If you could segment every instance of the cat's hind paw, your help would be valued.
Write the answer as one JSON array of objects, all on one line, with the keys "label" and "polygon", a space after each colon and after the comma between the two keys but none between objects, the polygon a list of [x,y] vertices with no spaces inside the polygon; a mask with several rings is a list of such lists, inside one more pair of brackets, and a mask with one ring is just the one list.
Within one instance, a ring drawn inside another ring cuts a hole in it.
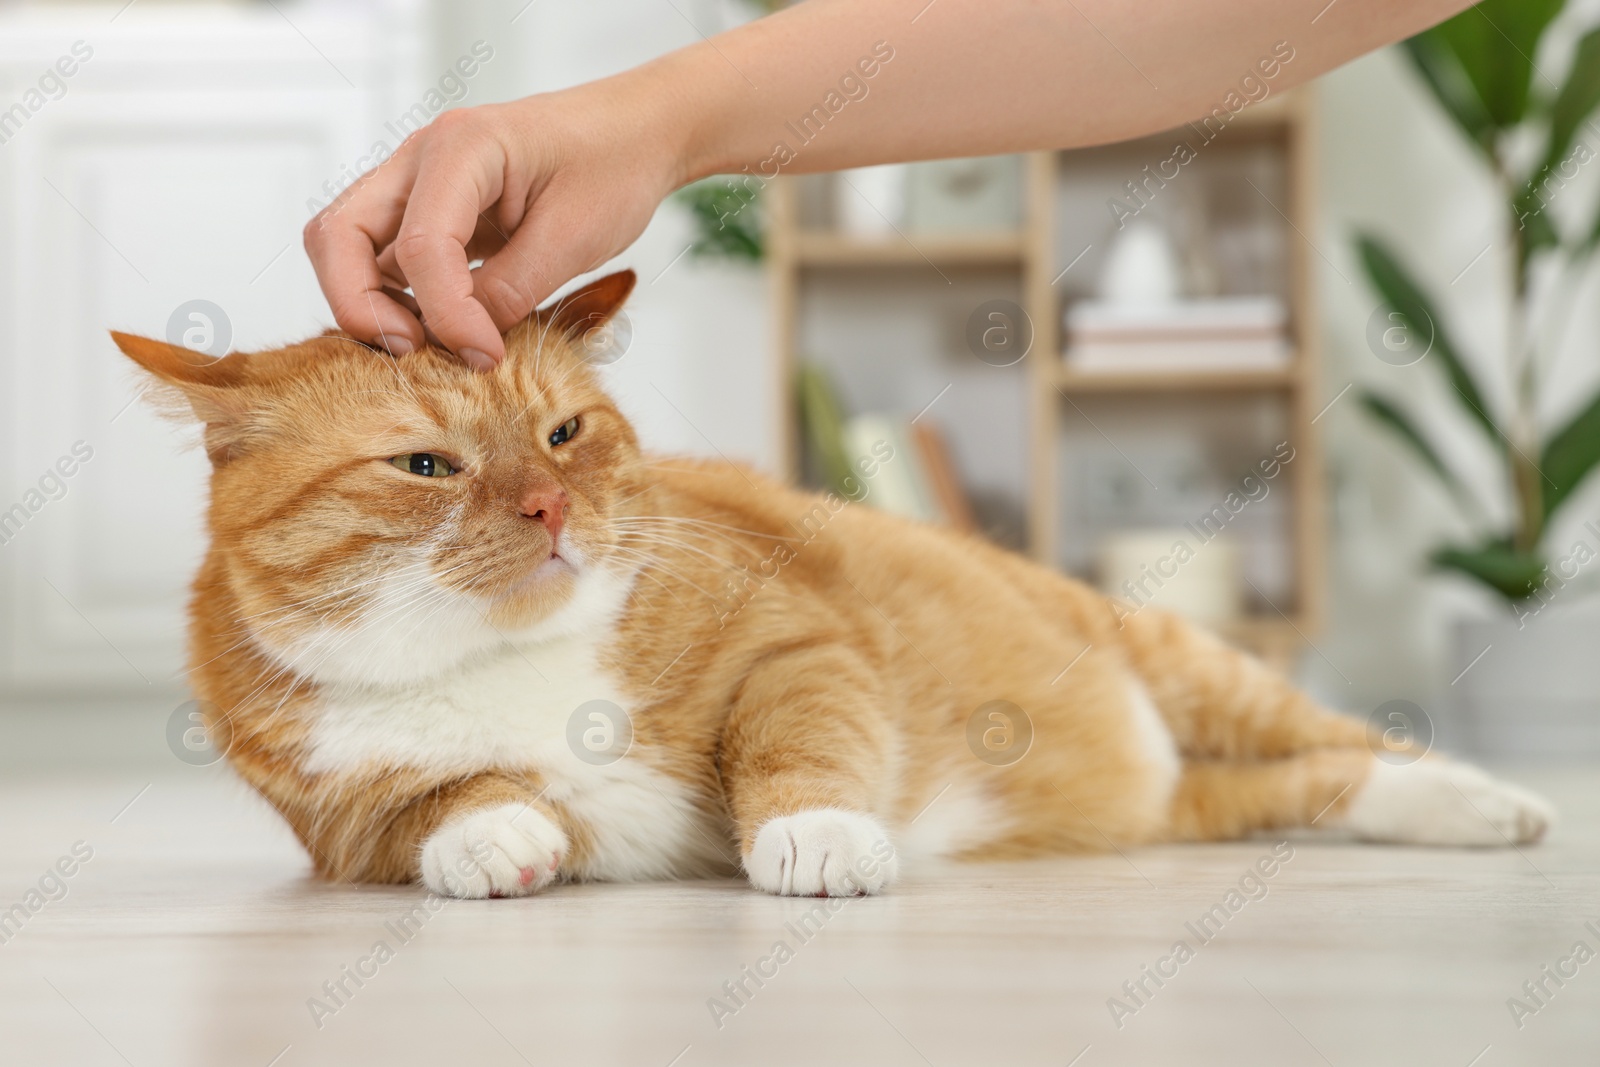
[{"label": "cat's hind paw", "polygon": [[742,862],[753,886],[770,893],[789,896],[854,896],[881,892],[897,874],[897,857],[884,828],[872,817],[843,809],[821,808],[773,818],[759,828],[750,852]]},{"label": "cat's hind paw", "polygon": [[1442,759],[1427,759],[1399,766],[1377,761],[1337,825],[1366,840],[1425,845],[1495,847],[1524,844],[1539,841],[1554,821],[1554,810],[1541,797],[1492,777],[1475,767]]},{"label": "cat's hind paw", "polygon": [[565,833],[547,817],[526,804],[510,803],[462,814],[444,822],[423,844],[420,866],[423,884],[435,893],[460,898],[512,897],[533,894],[553,880],[569,845]]}]

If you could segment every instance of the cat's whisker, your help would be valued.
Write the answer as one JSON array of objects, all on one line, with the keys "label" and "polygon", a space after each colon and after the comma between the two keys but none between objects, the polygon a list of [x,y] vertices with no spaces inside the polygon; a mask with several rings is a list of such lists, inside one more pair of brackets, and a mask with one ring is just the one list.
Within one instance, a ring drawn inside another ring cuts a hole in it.
[{"label": "cat's whisker", "polygon": [[726,559],[729,553],[753,559],[764,559],[770,554],[745,541],[738,540],[716,532],[652,522],[645,523],[628,523],[617,526],[615,532],[618,537],[652,537],[713,553],[720,559]]},{"label": "cat's whisker", "polygon": [[[215,661],[259,636],[260,631],[267,628],[283,626],[319,613],[318,603],[331,597],[347,597],[354,589],[387,579],[392,576],[385,573],[370,579],[300,602],[246,616],[235,617],[235,628],[227,632],[226,636],[240,635],[240,639],[211,659],[190,667],[185,673],[190,673]],[[247,624],[260,620],[258,625],[253,627]]]},{"label": "cat's whisker", "polygon": [[691,539],[693,535],[669,529],[636,527],[617,530],[615,536],[618,542],[651,543],[667,546],[698,555],[720,566],[737,569],[750,565],[745,561],[758,562],[766,557],[751,546],[728,543],[717,540],[702,538],[698,541]]},{"label": "cat's whisker", "polygon": [[736,538],[720,531],[698,527],[663,522],[656,518],[627,518],[613,520],[611,526],[620,529],[644,529],[668,533],[678,536],[695,537],[710,543],[726,546],[759,555],[759,551],[745,539]]},{"label": "cat's whisker", "polygon": [[660,571],[686,584],[692,584],[690,579],[667,563],[665,556],[660,552],[637,546],[618,544],[609,547],[609,558],[617,558]]},{"label": "cat's whisker", "polygon": [[627,496],[618,499],[612,502],[610,506],[613,511],[622,504],[634,499],[660,486],[660,481],[652,481],[645,484],[645,485]]},{"label": "cat's whisker", "polygon": [[[684,603],[671,588],[650,572],[651,568],[645,565],[637,565],[627,571],[630,575],[644,578],[652,582],[664,590],[680,604]],[[640,591],[636,589],[630,593],[630,597],[638,596]]]},{"label": "cat's whisker", "polygon": [[613,546],[613,551],[627,559],[630,554],[635,558],[643,561],[643,565],[655,568],[698,591],[714,603],[721,603],[720,599],[689,578],[664,563],[659,556],[635,549],[619,546]]},{"label": "cat's whisker", "polygon": [[714,528],[732,533],[742,534],[765,540],[804,543],[806,538],[796,537],[746,529],[704,519],[684,516],[647,515],[645,516],[627,516],[626,519],[641,519],[683,524]]},{"label": "cat's whisker", "polygon": [[616,545],[611,547],[611,554],[615,557],[633,561],[640,566],[660,571],[687,585],[695,585],[694,581],[669,565],[661,554],[632,546]]},{"label": "cat's whisker", "polygon": [[437,592],[416,581],[406,588],[399,599],[391,597],[375,614],[370,603],[362,607],[353,625],[334,631],[332,639],[325,639],[317,650],[320,654],[315,665],[307,669],[304,662],[308,650],[303,650],[288,658],[287,666],[298,674],[308,676],[326,660],[328,654],[345,646],[369,626],[407,608]]},{"label": "cat's whisker", "polygon": [[[188,668],[185,673],[192,673],[248,643],[263,630],[292,626],[314,616],[323,615],[354,600],[364,591],[395,580],[395,572],[389,568],[313,596],[304,597],[291,604],[235,618],[236,627],[229,636],[238,635],[238,640],[211,658]],[[385,597],[392,601],[399,597],[402,602],[415,589],[435,584],[448,575],[478,562],[470,560],[438,571],[431,567],[424,573],[407,578],[401,583],[384,590]],[[432,543],[422,550],[428,557],[478,548],[481,552],[481,546],[467,543],[455,544]],[[364,614],[371,609],[367,606],[349,603],[351,623],[358,627],[363,624]],[[447,535],[442,533],[429,541],[444,541]]]},{"label": "cat's whisker", "polygon": [[625,515],[614,517],[611,523],[632,526],[649,525],[673,529],[681,532],[720,538],[733,545],[748,545],[755,535],[732,529],[720,529],[716,525],[673,521],[663,516],[643,515]]},{"label": "cat's whisker", "polygon": [[[678,597],[677,593],[668,585],[645,568],[641,568],[634,572],[639,577],[644,577],[665,590],[669,596],[678,601],[678,605],[686,607],[682,597]],[[644,589],[634,589],[629,594],[629,600],[634,600],[635,597],[643,597]]]},{"label": "cat's whisker", "polygon": [[298,600],[292,604],[252,614],[237,617],[237,622],[247,622],[284,612],[309,613],[311,609],[330,600],[347,598],[361,589],[390,579],[394,576],[388,571],[380,571],[378,574],[318,595]]},{"label": "cat's whisker", "polygon": [[[276,612],[297,611],[334,599],[343,598],[362,588],[394,579],[394,572],[392,568],[377,567],[377,573],[313,596],[298,599],[292,604],[249,615],[238,616],[236,621],[250,621],[270,615]],[[440,546],[427,546],[423,550],[432,553],[461,550],[476,547],[468,544]]]},{"label": "cat's whisker", "polygon": [[[656,568],[688,584],[691,580],[672,568],[667,562],[666,552],[681,551],[681,547],[676,545],[648,542],[637,542],[620,547],[625,550],[653,552],[652,561]],[[750,573],[747,569],[737,567],[724,561],[716,561],[720,572],[712,577],[722,576],[729,581],[734,581],[740,576]],[[697,564],[694,558],[680,560],[693,570],[696,566],[705,567],[704,563]]]},{"label": "cat's whisker", "polygon": [[295,662],[284,667],[294,670],[295,677],[289,688],[266,718],[263,724],[272,722],[286,705],[288,700],[299,686],[308,682],[325,663],[336,654],[342,652],[359,636],[364,636],[370,627],[386,620],[390,620],[382,635],[386,638],[393,634],[394,629],[410,615],[414,619],[413,633],[447,605],[451,599],[452,590],[438,586],[420,591],[403,602],[386,606],[386,610],[364,618],[361,625],[340,633],[336,639],[325,643],[313,663]]},{"label": "cat's whisker", "polygon": [[695,555],[720,568],[737,573],[748,569],[740,565],[692,544],[676,539],[638,532],[622,534],[618,541],[625,540],[629,543],[641,545],[652,545]]},{"label": "cat's whisker", "polygon": [[[404,611],[410,606],[411,602],[419,593],[425,595],[433,588],[439,586],[439,579],[470,564],[462,564],[439,572],[431,572],[409,578],[402,584],[386,592],[385,599],[389,611]],[[371,602],[358,609],[349,631],[353,633],[370,624],[374,619]],[[295,621],[302,616],[298,613],[282,620],[276,620],[266,625],[281,626],[291,621]],[[244,639],[259,633],[259,627]],[[376,619],[384,618],[387,614],[380,614]]]},{"label": "cat's whisker", "polygon": [[[251,622],[255,625],[242,627],[246,639],[262,632],[294,626],[313,617],[325,622],[332,613],[327,605],[310,603],[296,606],[280,617],[239,620],[243,623]],[[432,576],[410,579],[386,592],[390,598],[408,593],[413,587],[431,582]],[[353,602],[347,605],[349,618],[343,621],[350,623],[358,623],[362,613],[368,608],[366,604]],[[342,600],[355,600],[350,596],[343,596]]]}]

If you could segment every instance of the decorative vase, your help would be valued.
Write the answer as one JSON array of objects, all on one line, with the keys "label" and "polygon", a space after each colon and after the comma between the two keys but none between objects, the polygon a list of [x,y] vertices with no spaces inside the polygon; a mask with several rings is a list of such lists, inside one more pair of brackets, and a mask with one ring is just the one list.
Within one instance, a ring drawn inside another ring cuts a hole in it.
[{"label": "decorative vase", "polygon": [[958,233],[1013,232],[1021,223],[1022,158],[1014,155],[938,160],[914,164],[908,170],[906,200],[906,222],[908,230],[918,233]]},{"label": "decorative vase", "polygon": [[1136,220],[1120,232],[1112,241],[1099,282],[1099,299],[1111,304],[1146,307],[1168,305],[1180,298],[1183,290],[1180,266],[1167,231],[1155,222]]},{"label": "decorative vase", "polygon": [[846,171],[838,173],[835,189],[836,223],[842,232],[855,237],[874,238],[892,235],[905,224],[907,175],[908,169],[906,164],[885,164]]},{"label": "decorative vase", "polygon": [[1451,678],[1443,705],[1447,713],[1440,725],[1440,744],[1449,749],[1489,760],[1581,758],[1600,754],[1600,614],[1550,606],[1532,614],[1507,613],[1488,619],[1457,620],[1452,633]]}]

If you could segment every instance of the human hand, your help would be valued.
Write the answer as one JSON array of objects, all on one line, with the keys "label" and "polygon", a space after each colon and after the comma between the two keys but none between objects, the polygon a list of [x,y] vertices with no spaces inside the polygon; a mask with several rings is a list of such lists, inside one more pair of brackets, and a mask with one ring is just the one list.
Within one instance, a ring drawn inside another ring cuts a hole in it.
[{"label": "human hand", "polygon": [[678,129],[649,102],[664,96],[636,78],[621,77],[513,102],[449,111],[405,141],[394,155],[351,186],[304,227],[304,244],[339,326],[352,335],[401,355],[428,342],[442,344],[478,370],[489,370],[504,357],[502,334],[572,277],[599,266],[634,242],[662,199],[683,180]]}]

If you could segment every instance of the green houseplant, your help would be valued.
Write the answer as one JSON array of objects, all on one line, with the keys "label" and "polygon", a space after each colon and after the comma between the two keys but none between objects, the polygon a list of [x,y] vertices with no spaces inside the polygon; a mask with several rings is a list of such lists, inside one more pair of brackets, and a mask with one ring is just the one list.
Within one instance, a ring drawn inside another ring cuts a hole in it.
[{"label": "green houseplant", "polygon": [[[1370,391],[1361,396],[1367,412],[1397,435],[1462,505],[1478,529],[1471,540],[1437,546],[1430,558],[1435,567],[1468,576],[1517,606],[1538,594],[1548,578],[1546,534],[1552,519],[1600,461],[1600,394],[1589,399],[1563,425],[1540,426],[1537,417],[1543,359],[1561,331],[1571,295],[1600,243],[1600,212],[1587,211],[1582,226],[1563,225],[1549,207],[1565,194],[1579,170],[1598,157],[1600,126],[1592,117],[1600,100],[1600,26],[1580,36],[1565,83],[1552,85],[1535,66],[1541,43],[1565,0],[1488,0],[1403,44],[1413,67],[1493,176],[1501,194],[1502,221],[1512,260],[1504,294],[1510,327],[1501,347],[1509,371],[1511,398],[1499,411],[1488,402],[1432,299],[1390,247],[1369,232],[1358,235],[1358,250],[1367,277],[1384,302],[1387,329],[1402,331],[1402,341],[1425,349],[1430,363],[1445,375],[1466,419],[1485,435],[1498,457],[1511,506],[1509,524],[1498,526],[1483,518],[1484,508],[1401,402]],[[1547,265],[1569,299],[1550,301],[1537,323],[1530,318],[1530,279],[1547,276]]]},{"label": "green houseplant", "polygon": [[764,257],[764,228],[759,199],[760,185],[745,177],[716,176],[690,184],[674,194],[675,201],[687,209],[694,223],[696,237],[689,254],[697,258],[757,262]]}]

